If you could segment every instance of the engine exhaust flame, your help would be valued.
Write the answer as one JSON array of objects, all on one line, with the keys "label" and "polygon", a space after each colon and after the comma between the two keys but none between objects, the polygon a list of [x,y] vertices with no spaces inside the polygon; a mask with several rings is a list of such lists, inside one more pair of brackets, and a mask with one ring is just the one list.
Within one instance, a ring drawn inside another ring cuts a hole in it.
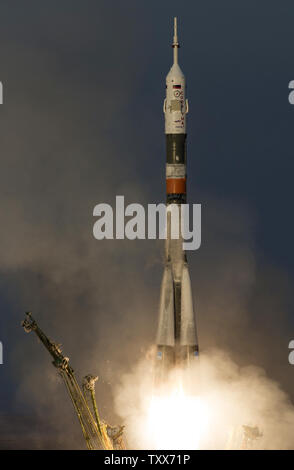
[{"label": "engine exhaust flame", "polygon": [[168,394],[160,395],[153,395],[150,401],[147,417],[147,433],[154,449],[171,449],[175,450],[194,449],[201,449],[201,443],[209,431],[210,415],[208,407],[200,396],[187,395],[180,385],[172,390]]}]

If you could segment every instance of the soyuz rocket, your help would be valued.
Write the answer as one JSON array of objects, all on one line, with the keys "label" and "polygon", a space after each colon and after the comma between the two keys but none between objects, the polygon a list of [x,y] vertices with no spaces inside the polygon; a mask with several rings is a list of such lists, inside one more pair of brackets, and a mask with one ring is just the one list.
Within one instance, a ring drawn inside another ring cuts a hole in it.
[{"label": "soyuz rocket", "polygon": [[169,209],[176,204],[179,212],[179,225],[182,217],[181,205],[186,203],[186,115],[188,111],[188,102],[185,95],[186,87],[185,78],[178,63],[178,51],[179,47],[177,32],[177,18],[174,18],[173,57],[173,64],[166,78],[166,96],[163,107],[165,119],[166,151],[166,193],[167,215],[167,235],[165,243],[165,263],[160,295],[159,316],[156,345],[156,377],[157,381],[163,381],[171,369],[176,366],[186,367],[192,364],[197,358],[199,353],[190,277],[186,254],[183,248],[183,241],[180,228],[178,238],[171,238],[171,218]]}]

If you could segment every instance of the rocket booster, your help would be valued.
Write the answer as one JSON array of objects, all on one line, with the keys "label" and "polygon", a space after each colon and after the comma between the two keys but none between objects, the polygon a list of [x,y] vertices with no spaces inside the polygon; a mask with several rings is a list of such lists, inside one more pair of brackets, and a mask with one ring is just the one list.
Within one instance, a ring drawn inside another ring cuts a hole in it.
[{"label": "rocket booster", "polygon": [[[166,78],[166,96],[163,107],[165,118],[166,150],[166,192],[167,214],[167,235],[165,249],[165,264],[161,288],[157,336],[156,375],[158,380],[163,380],[170,369],[175,366],[184,367],[190,365],[198,356],[198,345],[191,286],[186,254],[183,248],[183,241],[180,230],[182,213],[180,206],[186,202],[186,116],[188,112],[188,102],[185,95],[186,88],[185,77],[178,64],[178,51],[179,47],[177,31],[177,19],[174,17],[173,58],[173,64]],[[171,238],[171,208],[177,205],[179,216],[179,238]]]}]

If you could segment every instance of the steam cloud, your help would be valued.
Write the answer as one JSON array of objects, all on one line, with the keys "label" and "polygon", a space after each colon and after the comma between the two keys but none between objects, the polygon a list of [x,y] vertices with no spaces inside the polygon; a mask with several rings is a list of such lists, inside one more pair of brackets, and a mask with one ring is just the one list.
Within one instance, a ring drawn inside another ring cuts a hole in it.
[{"label": "steam cloud", "polygon": [[[127,427],[127,434],[131,448],[172,449],[244,449],[244,434],[243,426],[258,427],[258,437],[245,448],[262,449],[292,449],[294,444],[293,430],[294,420],[294,408],[289,399],[278,383],[267,377],[263,369],[255,366],[240,367],[230,358],[228,353],[218,350],[212,350],[202,355],[199,365],[188,375],[195,402],[188,393],[175,402],[170,402],[176,406],[170,406],[166,413],[161,415],[161,411],[164,401],[160,402],[152,422],[153,426],[150,430],[150,405],[154,392],[152,376],[148,371],[150,363],[145,360],[134,368],[132,372],[124,376],[116,392],[116,410],[123,417]],[[177,385],[177,374],[171,375],[170,390],[174,390]],[[170,394],[166,393],[163,400],[169,401]],[[157,447],[156,435],[159,442],[164,447]]]}]

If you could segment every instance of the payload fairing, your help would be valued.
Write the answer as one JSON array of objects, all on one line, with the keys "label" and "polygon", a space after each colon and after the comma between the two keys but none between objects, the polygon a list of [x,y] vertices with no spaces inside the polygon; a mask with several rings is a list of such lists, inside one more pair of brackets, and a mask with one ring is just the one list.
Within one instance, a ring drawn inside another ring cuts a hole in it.
[{"label": "payload fairing", "polygon": [[186,254],[183,248],[183,241],[180,228],[178,227],[179,237],[175,238],[171,237],[172,227],[172,208],[177,206],[179,215],[178,224],[181,225],[182,212],[181,208],[186,202],[186,117],[188,111],[188,102],[185,96],[185,78],[178,64],[178,52],[179,46],[177,32],[177,19],[174,18],[173,58],[174,62],[166,78],[166,96],[163,107],[165,118],[166,150],[166,180],[167,214],[167,235],[165,249],[165,266],[161,288],[157,340],[156,375],[158,380],[163,380],[172,367],[177,366],[181,367],[190,365],[198,356],[198,345],[191,286]]}]

